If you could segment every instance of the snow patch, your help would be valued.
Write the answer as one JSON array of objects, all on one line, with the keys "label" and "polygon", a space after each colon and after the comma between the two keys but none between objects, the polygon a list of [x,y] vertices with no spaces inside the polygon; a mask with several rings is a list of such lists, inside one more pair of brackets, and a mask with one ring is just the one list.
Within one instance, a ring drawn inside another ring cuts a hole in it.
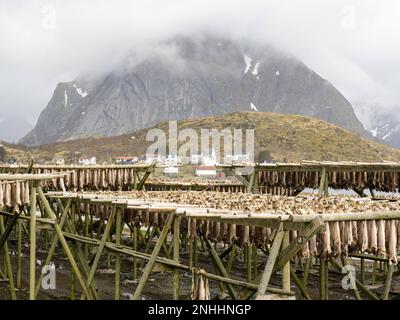
[{"label": "snow patch", "polygon": [[244,71],[244,72],[246,75],[249,70],[250,70],[252,62],[252,59],[248,56],[244,54],[243,56],[246,66],[245,70]]},{"label": "snow patch", "polygon": [[252,72],[253,75],[258,75],[258,68],[260,64],[260,62],[257,62],[254,67],[253,71]]},{"label": "snow patch", "polygon": [[278,69],[275,74],[278,76],[280,75],[280,71]]},{"label": "snow patch", "polygon": [[381,138],[384,140],[389,137],[392,133],[393,132],[390,132]]},{"label": "snow patch", "polygon": [[64,107],[66,108],[68,104],[68,97],[66,89],[64,92],[64,99],[65,103]]},{"label": "snow patch", "polygon": [[251,102],[250,106],[251,110],[256,111],[258,111],[257,107]]},{"label": "snow patch", "polygon": [[370,130],[370,131],[373,136],[376,137],[378,133],[378,127],[374,128],[376,129]]},{"label": "snow patch", "polygon": [[77,87],[78,86],[74,84],[73,86],[76,90],[79,95],[84,98],[85,97],[88,95],[87,91],[83,91],[81,88]]}]

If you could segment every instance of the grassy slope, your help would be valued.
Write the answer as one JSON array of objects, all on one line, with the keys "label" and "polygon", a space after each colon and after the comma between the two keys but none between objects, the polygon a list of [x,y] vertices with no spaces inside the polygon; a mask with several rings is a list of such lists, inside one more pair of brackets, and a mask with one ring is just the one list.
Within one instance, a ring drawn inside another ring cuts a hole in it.
[{"label": "grassy slope", "polygon": [[[215,128],[220,130],[224,128],[255,128],[256,155],[259,151],[267,150],[275,161],[325,160],[337,161],[341,160],[364,161],[400,160],[400,150],[391,148],[386,146],[360,137],[348,131],[321,120],[295,115],[255,112],[238,112],[224,115],[178,121],[178,129],[191,128],[198,130],[202,128],[207,129]],[[11,154],[24,161],[29,157],[36,159],[43,158],[50,161],[55,155],[63,155],[67,161],[71,161],[73,152],[80,152],[75,156],[96,156],[100,161],[109,160],[111,156],[122,155],[142,155],[150,143],[145,141],[147,129],[133,133],[114,137],[92,138],[70,141],[33,148],[27,148],[16,146],[6,146]],[[162,122],[156,127],[168,132],[168,122]]]}]

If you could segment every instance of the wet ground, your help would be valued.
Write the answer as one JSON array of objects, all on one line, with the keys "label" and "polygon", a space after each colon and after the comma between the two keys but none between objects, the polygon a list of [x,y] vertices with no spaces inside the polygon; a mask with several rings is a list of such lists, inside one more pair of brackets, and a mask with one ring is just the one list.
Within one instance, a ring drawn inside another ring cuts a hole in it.
[{"label": "wet ground", "polygon": [[[53,260],[56,267],[56,289],[41,289],[38,298],[46,300],[51,299],[70,299],[70,271],[69,262],[59,248]],[[172,272],[153,272],[143,292],[143,299],[172,299]],[[114,262],[114,257],[111,253],[111,263],[109,269],[107,254],[103,254],[95,278],[98,289],[99,299],[114,299],[115,275],[113,268]],[[121,268],[121,299],[131,299],[138,281],[132,278],[132,258],[123,256]],[[330,268],[329,277],[329,299],[348,300],[356,299],[352,290],[344,290],[341,285],[344,275]],[[24,246],[22,252],[21,289],[17,289],[17,299],[28,299],[29,295],[29,246]],[[383,284],[385,279],[384,275],[377,275],[375,285],[371,286],[372,263],[366,263],[365,285],[379,296],[383,291]],[[312,299],[319,299],[319,282],[318,267],[314,266],[310,273],[308,281],[308,291]],[[192,275],[188,272],[180,272],[180,299],[190,299]],[[221,291],[218,283],[210,280],[211,299],[225,299],[229,297],[226,291]],[[239,258],[232,272],[231,277],[246,279],[246,270],[244,261]],[[400,279],[399,270],[397,267],[393,276],[393,282],[390,299],[395,299],[399,297],[400,291]],[[206,253],[200,251],[198,257],[198,266],[211,272],[215,272],[211,266],[211,261]],[[8,281],[0,278],[0,299],[11,299],[8,287]],[[47,254],[44,250],[38,250],[37,255],[37,278]],[[9,247],[14,273],[16,268],[17,258],[15,254],[15,245],[10,240]],[[252,292],[235,286],[240,299],[245,299],[251,297]],[[280,277],[279,273],[272,278],[270,286],[279,288],[280,282]],[[292,289],[296,294],[296,299],[303,299],[293,280]],[[183,263],[188,264],[188,253],[182,250],[181,257]],[[76,280],[75,298],[79,299],[81,295],[81,290]],[[265,257],[259,262],[258,274],[262,273],[265,263]],[[360,260],[354,259],[352,263],[357,269]],[[297,274],[301,280],[303,271],[299,270]],[[366,295],[361,292],[361,298],[368,299]],[[0,264],[4,265],[1,258]],[[142,275],[139,270],[138,275]],[[264,254],[260,253],[260,257]],[[140,259],[138,263],[140,267]]]}]

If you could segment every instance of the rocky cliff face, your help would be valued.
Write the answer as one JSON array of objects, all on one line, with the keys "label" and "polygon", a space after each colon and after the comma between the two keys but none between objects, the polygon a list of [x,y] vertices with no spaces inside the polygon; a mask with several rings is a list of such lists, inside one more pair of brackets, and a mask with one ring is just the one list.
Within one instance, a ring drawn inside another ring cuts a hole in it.
[{"label": "rocky cliff face", "polygon": [[389,106],[381,103],[373,102],[356,102],[355,105],[357,108],[360,119],[364,124],[366,130],[370,132],[371,136],[380,142],[396,148],[400,148],[400,117],[397,111],[400,110],[400,105],[391,105]]},{"label": "rocky cliff face", "polygon": [[139,58],[132,55],[124,66],[95,81],[87,81],[84,76],[72,82],[58,84],[48,105],[42,112],[34,129],[19,142],[30,145],[42,144],[88,136],[111,136],[125,133],[148,127],[164,120],[184,119],[201,116],[215,115],[242,110],[267,111],[305,115],[325,120],[362,135],[366,132],[354,113],[352,106],[333,86],[302,63],[294,58],[269,47],[249,46],[227,40],[207,37],[197,41],[182,37],[171,40],[157,46]]}]

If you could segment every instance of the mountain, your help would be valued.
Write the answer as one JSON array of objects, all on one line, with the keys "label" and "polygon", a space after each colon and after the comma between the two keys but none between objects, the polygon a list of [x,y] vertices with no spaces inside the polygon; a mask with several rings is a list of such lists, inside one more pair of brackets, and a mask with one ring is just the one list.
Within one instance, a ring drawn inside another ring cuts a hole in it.
[{"label": "mountain", "polygon": [[16,116],[10,116],[0,121],[0,140],[11,142],[16,142],[25,135],[32,130],[33,126],[29,123],[27,121],[24,117]]},{"label": "mountain", "polygon": [[375,103],[365,102],[356,102],[355,105],[360,116],[360,120],[364,123],[364,126],[376,140],[396,148],[400,148],[400,117],[398,114],[398,110],[400,110],[400,106],[396,105],[388,107],[380,103],[374,102]]},{"label": "mountain", "polygon": [[[223,115],[184,120],[178,121],[178,130],[189,129],[194,129],[200,138],[200,130],[214,128],[219,130],[226,129],[255,129],[255,161],[273,160],[287,162],[294,162],[304,160],[353,161],[380,162],[385,160],[390,161],[400,161],[400,150],[363,138],[347,130],[318,119],[295,115],[248,111],[231,113]],[[103,137],[79,139],[34,147],[8,146],[12,150],[8,154],[22,161],[26,161],[31,158],[37,161],[50,161],[56,156],[63,156],[67,163],[73,162],[77,155],[89,157],[96,156],[99,164],[105,161],[111,162],[112,157],[125,155],[136,156],[144,155],[149,145],[153,143],[146,141],[146,135],[149,129],[143,129],[132,133],[110,137]],[[168,122],[163,122],[154,126],[168,134]]]},{"label": "mountain", "polygon": [[174,119],[178,120],[238,111],[253,110],[305,115],[325,120],[362,135],[367,134],[355,115],[352,106],[340,92],[331,84],[295,58],[270,47],[263,46],[205,36],[196,40],[183,37],[178,37],[144,50],[131,54],[122,66],[95,80],[87,80],[90,76],[82,76],[71,82],[58,84],[50,101],[41,114],[34,129],[19,142],[28,145],[44,144],[90,136],[111,136],[125,133],[148,127],[164,120]]}]

